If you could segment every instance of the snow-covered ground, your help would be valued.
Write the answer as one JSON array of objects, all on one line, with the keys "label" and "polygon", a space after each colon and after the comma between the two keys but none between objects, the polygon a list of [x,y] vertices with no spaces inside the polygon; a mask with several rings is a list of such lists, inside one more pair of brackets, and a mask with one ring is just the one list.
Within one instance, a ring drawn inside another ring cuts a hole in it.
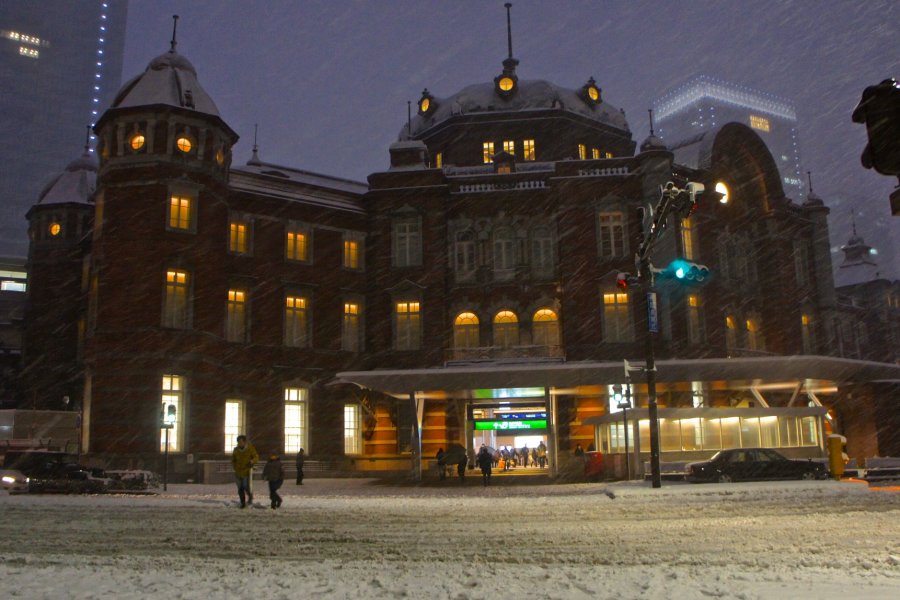
[{"label": "snow-covered ground", "polygon": [[531,599],[536,598],[866,598],[900,598],[900,491],[874,490],[858,483],[796,482],[692,485],[667,483],[655,490],[642,483],[481,487],[473,477],[465,485],[391,486],[367,480],[310,479],[301,488],[286,482],[282,509],[270,511],[263,485],[256,483],[257,508],[238,510],[233,486],[171,485],[168,492],[153,496],[10,496],[0,493],[0,578],[6,598],[258,598],[262,599],[327,598]]}]

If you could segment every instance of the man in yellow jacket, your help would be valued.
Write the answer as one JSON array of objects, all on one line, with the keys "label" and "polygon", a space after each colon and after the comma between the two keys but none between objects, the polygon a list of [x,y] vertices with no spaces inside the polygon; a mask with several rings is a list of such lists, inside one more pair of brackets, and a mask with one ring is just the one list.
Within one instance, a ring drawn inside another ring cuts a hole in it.
[{"label": "man in yellow jacket", "polygon": [[246,435],[239,435],[237,438],[238,445],[234,448],[232,456],[232,463],[237,485],[240,502],[240,508],[245,508],[247,504],[252,504],[253,498],[251,483],[252,481],[252,469],[254,464],[259,460],[259,456],[253,445],[248,443]]}]

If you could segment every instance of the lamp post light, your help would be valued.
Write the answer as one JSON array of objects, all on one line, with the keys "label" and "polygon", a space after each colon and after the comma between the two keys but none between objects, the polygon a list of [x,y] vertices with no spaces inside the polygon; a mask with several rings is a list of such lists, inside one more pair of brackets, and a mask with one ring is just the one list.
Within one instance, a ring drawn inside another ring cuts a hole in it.
[{"label": "lamp post light", "polygon": [[618,408],[622,409],[623,413],[624,431],[625,457],[625,468],[626,480],[630,480],[630,466],[629,443],[629,438],[627,414],[627,409],[632,407],[631,402],[631,384],[627,383],[625,387],[625,396],[618,401]]},{"label": "lamp post light", "polygon": [[176,409],[175,405],[167,405],[163,403],[161,418],[160,427],[165,430],[164,453],[163,489],[167,492],[169,442],[169,432],[175,426],[176,416]]}]

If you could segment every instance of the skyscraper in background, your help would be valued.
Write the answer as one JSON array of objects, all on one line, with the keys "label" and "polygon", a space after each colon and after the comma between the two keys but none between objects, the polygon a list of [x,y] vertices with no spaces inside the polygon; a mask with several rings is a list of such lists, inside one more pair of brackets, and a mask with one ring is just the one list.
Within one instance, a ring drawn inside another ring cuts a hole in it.
[{"label": "skyscraper in background", "polygon": [[785,195],[802,204],[806,194],[806,184],[802,174],[799,147],[796,110],[790,101],[770,94],[701,75],[672,90],[653,102],[656,133],[668,146],[728,122],[739,122],[752,128],[763,139],[772,155],[781,174]]},{"label": "skyscraper in background", "polygon": [[82,152],[88,125],[92,125],[109,104],[120,86],[128,0],[40,0],[3,0],[0,6],[0,158],[0,257],[25,258],[28,249],[26,212],[35,203],[42,188]]}]

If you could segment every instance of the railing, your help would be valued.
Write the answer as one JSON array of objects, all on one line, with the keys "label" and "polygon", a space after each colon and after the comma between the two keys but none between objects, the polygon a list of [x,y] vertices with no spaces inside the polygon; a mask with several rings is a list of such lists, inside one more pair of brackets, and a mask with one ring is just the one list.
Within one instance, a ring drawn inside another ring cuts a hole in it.
[{"label": "railing", "polygon": [[542,180],[526,180],[513,183],[487,183],[465,184],[459,184],[458,193],[466,193],[489,192],[509,190],[517,190],[542,189],[546,187],[546,182]]},{"label": "railing", "polygon": [[582,177],[607,176],[616,176],[627,175],[629,172],[628,166],[622,167],[595,168],[583,169],[578,169],[578,175]]},{"label": "railing", "polygon": [[536,359],[557,362],[564,360],[565,356],[563,347],[556,345],[552,346],[542,345],[529,345],[523,346],[501,347],[497,346],[460,348],[452,348],[445,351],[445,364],[456,362],[467,362],[490,361],[509,359],[531,360]]}]

